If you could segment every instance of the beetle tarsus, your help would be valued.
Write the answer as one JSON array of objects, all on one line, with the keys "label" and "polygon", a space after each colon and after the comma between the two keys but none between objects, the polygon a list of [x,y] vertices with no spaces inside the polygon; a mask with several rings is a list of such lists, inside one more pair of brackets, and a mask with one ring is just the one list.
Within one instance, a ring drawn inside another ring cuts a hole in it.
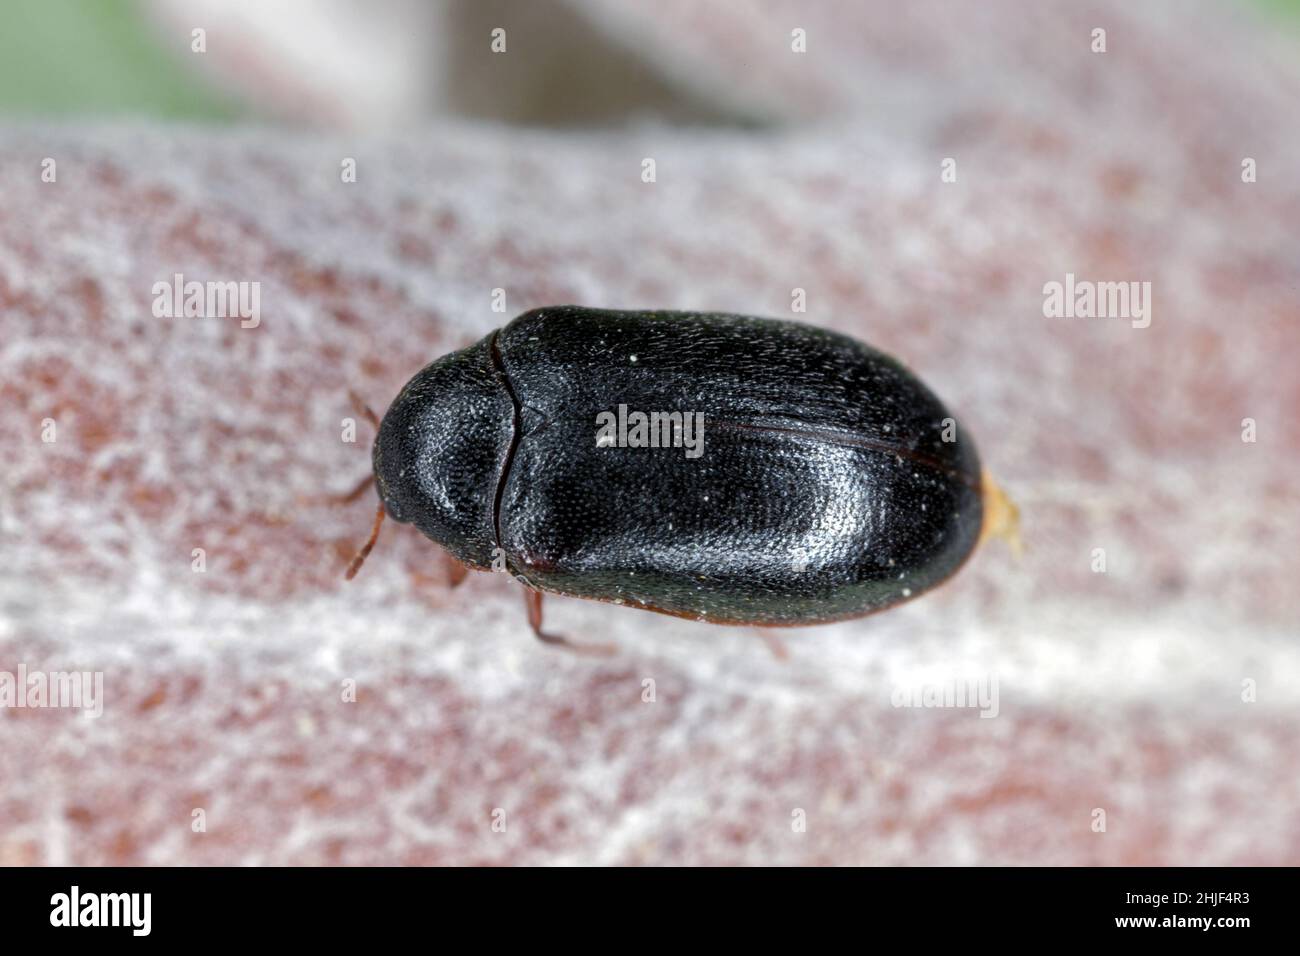
[{"label": "beetle tarsus", "polygon": [[563,648],[574,653],[596,656],[609,656],[617,650],[614,644],[590,644],[574,642],[563,636],[549,633],[542,630],[542,610],[543,596],[542,592],[531,588],[525,588],[524,595],[530,625],[536,638],[546,644]]}]

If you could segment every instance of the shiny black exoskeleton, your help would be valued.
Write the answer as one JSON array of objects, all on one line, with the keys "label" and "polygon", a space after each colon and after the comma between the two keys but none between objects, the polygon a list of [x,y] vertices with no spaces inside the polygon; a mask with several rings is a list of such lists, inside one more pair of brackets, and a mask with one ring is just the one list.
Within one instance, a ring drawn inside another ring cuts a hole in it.
[{"label": "shiny black exoskeleton", "polygon": [[[376,485],[390,517],[413,525],[470,567],[507,569],[534,589],[614,602],[717,623],[810,624],[865,614],[915,596],[953,573],[974,548],[982,528],[981,472],[974,445],[933,393],[897,361],[844,335],[792,322],[711,313],[621,312],[566,306],[529,311],[473,346],[438,359],[411,379],[385,414],[372,452]],[[629,447],[601,427],[622,405],[632,412],[702,414],[702,446],[694,458],[665,438],[660,447]]]},{"label": "shiny black exoskeleton", "polygon": [[[372,455],[378,492],[391,519],[411,523],[471,568],[508,570],[534,589],[623,604],[716,623],[811,624],[869,613],[919,594],[955,572],[978,541],[983,512],[979,462],[974,445],[936,397],[896,360],[841,334],[786,321],[693,312],[618,312],[568,306],[528,311],[471,347],[445,356],[416,373],[384,415]],[[629,447],[600,428],[618,410],[702,415],[702,445],[692,458],[681,445]]]}]

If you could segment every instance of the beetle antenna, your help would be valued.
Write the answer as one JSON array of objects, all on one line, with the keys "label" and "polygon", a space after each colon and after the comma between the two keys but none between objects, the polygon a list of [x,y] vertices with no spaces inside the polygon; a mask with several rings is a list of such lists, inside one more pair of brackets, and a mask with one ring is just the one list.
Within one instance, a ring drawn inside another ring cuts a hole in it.
[{"label": "beetle antenna", "polygon": [[380,427],[380,420],[376,414],[355,391],[349,388],[348,393],[355,410],[369,421],[372,425],[377,433]]},{"label": "beetle antenna", "polygon": [[352,490],[346,493],[334,496],[331,496],[326,499],[331,503],[341,505],[350,504],[360,499],[367,489],[371,488],[374,483],[374,479],[373,475],[365,475]]},{"label": "beetle antenna", "polygon": [[[386,511],[382,497],[377,508],[376,514],[369,538],[350,563],[345,575],[346,580],[352,580],[358,572],[375,545]],[[380,420],[373,410],[368,406],[354,390],[349,389],[348,393],[355,410],[370,422],[377,435],[380,428]],[[365,489],[374,483],[374,476],[367,476],[354,490],[342,499],[347,503],[361,496]]]},{"label": "beetle antenna", "polygon": [[369,538],[365,544],[358,552],[350,563],[345,576],[347,580],[353,579],[372,550],[376,542],[385,513],[385,504],[380,500]]},{"label": "beetle antenna", "polygon": [[[339,506],[350,504],[360,498],[375,483],[373,474],[367,474],[348,492],[337,494],[307,495],[299,495],[296,502],[300,506],[313,506],[324,504]],[[378,435],[380,422],[376,414],[361,398],[355,391],[349,389],[348,394],[356,413],[370,422]]]}]

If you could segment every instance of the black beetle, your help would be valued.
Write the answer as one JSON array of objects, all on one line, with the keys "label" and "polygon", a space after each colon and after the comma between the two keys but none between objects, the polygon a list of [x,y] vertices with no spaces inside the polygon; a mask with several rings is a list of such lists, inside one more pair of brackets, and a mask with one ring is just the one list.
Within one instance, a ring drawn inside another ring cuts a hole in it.
[{"label": "black beetle", "polygon": [[612,311],[568,306],[530,310],[474,345],[434,361],[408,381],[379,424],[373,450],[373,477],[381,500],[370,540],[349,569],[350,578],[372,547],[385,511],[396,521],[411,523],[469,568],[507,570],[526,585],[532,629],[545,641],[564,642],[541,631],[541,591],[618,603],[713,623],[780,626],[822,623],[868,614],[917,595],[952,575],[974,549],[990,516],[1007,525],[1007,503],[983,477],[974,444],[931,391],[897,361],[844,335],[798,323],[714,313]]}]

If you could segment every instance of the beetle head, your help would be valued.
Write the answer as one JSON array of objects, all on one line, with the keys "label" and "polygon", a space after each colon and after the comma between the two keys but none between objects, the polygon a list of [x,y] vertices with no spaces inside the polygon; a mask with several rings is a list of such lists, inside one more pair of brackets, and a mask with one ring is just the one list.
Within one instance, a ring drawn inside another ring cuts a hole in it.
[{"label": "beetle head", "polygon": [[496,542],[495,507],[498,486],[503,476],[514,435],[514,403],[493,363],[491,335],[475,345],[445,356],[424,368],[407,383],[383,417],[372,451],[377,490],[388,514],[394,521],[411,523],[466,564],[481,568],[490,567]]}]

